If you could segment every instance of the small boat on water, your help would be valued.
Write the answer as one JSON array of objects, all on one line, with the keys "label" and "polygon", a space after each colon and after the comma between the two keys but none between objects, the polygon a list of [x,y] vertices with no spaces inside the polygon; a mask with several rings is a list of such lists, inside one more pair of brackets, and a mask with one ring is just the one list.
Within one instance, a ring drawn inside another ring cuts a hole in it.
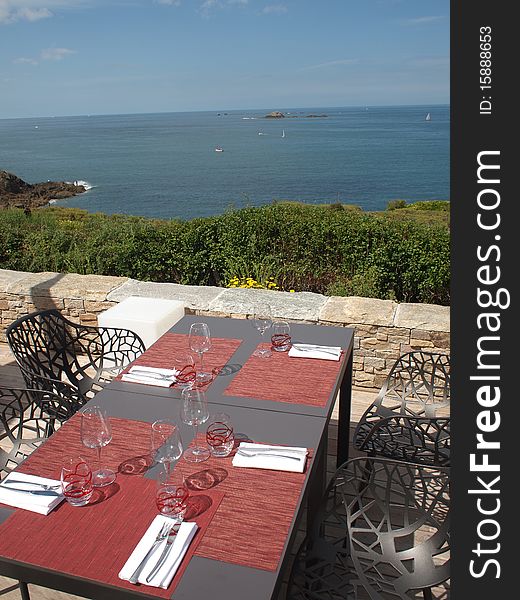
[{"label": "small boat on water", "polygon": [[215,152],[222,152],[224,151],[222,147],[218,145],[215,148]]},{"label": "small boat on water", "polygon": [[425,121],[430,121],[431,119],[431,114],[429,113],[428,112],[425,118]]},{"label": "small boat on water", "polygon": [[285,138],[285,130],[283,130],[282,133],[282,138]]}]

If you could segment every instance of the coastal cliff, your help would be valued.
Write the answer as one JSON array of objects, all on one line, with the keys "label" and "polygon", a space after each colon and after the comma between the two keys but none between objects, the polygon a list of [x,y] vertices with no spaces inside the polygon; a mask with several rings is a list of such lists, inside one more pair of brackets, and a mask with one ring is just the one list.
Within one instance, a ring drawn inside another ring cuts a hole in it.
[{"label": "coastal cliff", "polygon": [[32,184],[27,183],[15,175],[6,171],[0,170],[0,209],[14,207],[27,209],[34,208],[46,205],[52,200],[56,200],[71,197],[86,191],[85,186],[67,182],[58,182],[50,181]]}]

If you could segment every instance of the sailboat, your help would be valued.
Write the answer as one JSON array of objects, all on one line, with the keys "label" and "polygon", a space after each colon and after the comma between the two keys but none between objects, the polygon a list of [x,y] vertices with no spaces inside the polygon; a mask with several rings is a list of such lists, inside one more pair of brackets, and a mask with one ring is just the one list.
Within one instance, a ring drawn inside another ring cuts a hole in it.
[{"label": "sailboat", "polygon": [[431,119],[431,114],[429,113],[427,113],[425,119],[425,121],[430,121]]},{"label": "sailboat", "polygon": [[282,138],[285,138],[285,130],[283,130],[282,133]]}]

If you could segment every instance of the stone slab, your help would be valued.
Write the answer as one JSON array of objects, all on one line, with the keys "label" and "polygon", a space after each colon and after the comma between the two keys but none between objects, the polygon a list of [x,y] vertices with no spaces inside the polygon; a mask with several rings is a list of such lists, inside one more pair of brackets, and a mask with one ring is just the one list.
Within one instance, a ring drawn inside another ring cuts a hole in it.
[{"label": "stone slab", "polygon": [[269,304],[271,316],[276,319],[284,319],[296,321],[303,320],[313,322],[318,321],[320,311],[326,300],[325,296],[308,292],[298,292],[294,293],[255,289],[228,288],[223,290],[221,294],[211,302],[208,308],[210,311],[227,314],[238,314],[251,315],[255,313],[262,304]]},{"label": "stone slab", "polygon": [[120,285],[127,278],[96,275],[65,274],[44,272],[27,274],[27,277],[14,282],[8,288],[9,293],[22,294],[29,297],[72,298],[96,301],[104,301],[109,292]]},{"label": "stone slab", "polygon": [[397,305],[398,304],[390,300],[384,300],[360,297],[337,297],[333,296],[328,298],[320,313],[319,317],[320,321],[325,321],[333,323],[342,323],[374,325],[391,327],[394,323],[394,316]]},{"label": "stone slab", "polygon": [[26,277],[29,273],[14,271],[12,270],[0,269],[0,292],[7,292],[8,288],[13,284],[18,281]]},{"label": "stone slab", "polygon": [[107,300],[114,302],[119,302],[131,296],[137,296],[149,298],[157,298],[181,301],[189,310],[207,310],[211,302],[223,292],[222,288],[207,286],[191,286],[169,283],[142,282],[137,280],[129,279],[120,286],[108,294]]},{"label": "stone slab", "polygon": [[437,305],[403,303],[398,305],[395,318],[395,326],[421,330],[443,332],[450,332],[450,307]]}]

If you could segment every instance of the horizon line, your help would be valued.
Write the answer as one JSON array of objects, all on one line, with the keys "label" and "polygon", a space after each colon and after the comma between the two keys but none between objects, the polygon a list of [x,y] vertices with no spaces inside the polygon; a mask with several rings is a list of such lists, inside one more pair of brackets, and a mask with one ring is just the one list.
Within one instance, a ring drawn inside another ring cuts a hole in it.
[{"label": "horizon line", "polygon": [[53,115],[41,115],[10,117],[0,117],[0,121],[7,120],[39,119],[56,118],[99,117],[104,116],[128,116],[147,115],[199,113],[232,113],[254,111],[254,112],[275,111],[283,112],[288,109],[293,110],[306,110],[317,109],[321,110],[332,109],[382,108],[415,107],[448,107],[452,104],[448,103],[420,104],[365,104],[338,106],[315,106],[287,107],[283,109],[255,108],[223,109],[188,110],[143,112],[113,113],[93,113]]}]

